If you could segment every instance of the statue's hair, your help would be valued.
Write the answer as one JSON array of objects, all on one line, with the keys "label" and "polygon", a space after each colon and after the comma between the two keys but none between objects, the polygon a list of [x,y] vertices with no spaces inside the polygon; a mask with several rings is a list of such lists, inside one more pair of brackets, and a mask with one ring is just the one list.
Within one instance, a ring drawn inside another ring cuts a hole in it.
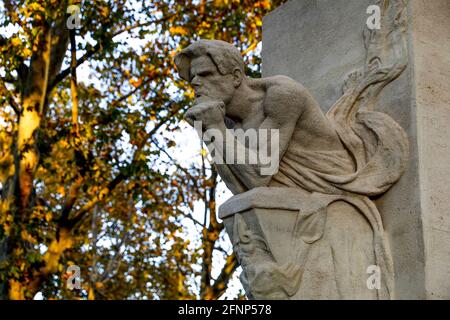
[{"label": "statue's hair", "polygon": [[191,81],[190,68],[192,59],[202,56],[209,56],[218,69],[219,73],[223,75],[230,74],[237,68],[244,73],[245,68],[243,59],[238,49],[231,44],[220,40],[200,40],[193,43],[184,49],[175,56],[174,61],[180,76],[183,80]]}]

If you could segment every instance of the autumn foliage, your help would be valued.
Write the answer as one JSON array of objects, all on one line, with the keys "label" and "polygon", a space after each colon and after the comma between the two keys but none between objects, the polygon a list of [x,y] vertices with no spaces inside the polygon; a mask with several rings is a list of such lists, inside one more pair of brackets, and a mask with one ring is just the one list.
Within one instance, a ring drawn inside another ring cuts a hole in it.
[{"label": "autumn foliage", "polygon": [[[198,156],[200,160],[187,166],[173,157],[171,151],[179,147],[173,137],[181,132],[182,116],[192,103],[193,95],[187,84],[177,77],[172,59],[174,54],[194,40],[199,38],[220,39],[233,43],[240,48],[249,67],[247,73],[258,77],[260,58],[255,50],[261,39],[262,17],[284,1],[187,0],[143,1],[127,0],[79,1],[57,0],[0,0],[0,194],[0,299],[32,299],[38,292],[45,299],[217,299],[224,293],[237,265],[234,255],[224,245],[224,225],[216,219],[217,175],[202,152]],[[66,272],[69,265],[78,265],[82,271],[81,289],[69,290],[66,283],[70,275]],[[80,7],[80,27],[71,29],[67,28],[67,9],[71,4]],[[204,204],[204,220],[194,219],[193,213],[196,201]],[[187,220],[195,226],[196,234],[185,235]],[[222,256],[222,263],[214,266],[214,255]]]}]

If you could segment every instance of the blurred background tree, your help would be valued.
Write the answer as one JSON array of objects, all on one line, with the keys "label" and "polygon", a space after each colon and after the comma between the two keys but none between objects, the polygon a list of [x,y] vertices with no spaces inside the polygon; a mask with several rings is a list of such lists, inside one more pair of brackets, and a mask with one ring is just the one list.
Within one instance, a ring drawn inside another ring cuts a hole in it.
[{"label": "blurred background tree", "polygon": [[[187,165],[174,155],[187,146],[178,145],[174,137],[181,135],[183,113],[192,105],[193,91],[177,77],[172,59],[175,53],[195,40],[201,38],[226,40],[239,47],[248,66],[248,76],[260,76],[260,59],[257,48],[261,40],[262,17],[285,1],[255,0],[174,1],[118,0],[87,1],[51,0],[0,0],[0,299],[31,299],[38,294],[45,299],[216,299],[223,295],[237,267],[237,262],[225,237],[223,224],[216,218],[218,175],[209,164],[205,151],[201,149],[196,160]],[[81,289],[69,290],[67,267],[77,265],[81,271]],[[80,25],[75,17],[76,11],[67,10],[72,4],[79,8]],[[200,220],[194,207],[202,202]]]}]

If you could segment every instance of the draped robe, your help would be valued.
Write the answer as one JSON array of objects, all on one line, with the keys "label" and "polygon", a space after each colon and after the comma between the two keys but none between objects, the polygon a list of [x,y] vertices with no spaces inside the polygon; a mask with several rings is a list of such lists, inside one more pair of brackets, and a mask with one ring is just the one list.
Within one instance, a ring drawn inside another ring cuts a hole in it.
[{"label": "draped robe", "polygon": [[[289,148],[281,159],[278,173],[274,175],[269,186],[280,187],[300,188],[311,193],[311,201],[321,203],[317,210],[299,214],[296,230],[303,243],[295,248],[300,270],[303,274],[298,280],[295,290],[304,292],[296,298],[320,298],[322,294],[329,297],[333,287],[336,292],[336,298],[371,298],[371,292],[363,292],[366,285],[365,280],[371,275],[366,273],[366,269],[373,264],[380,268],[381,288],[375,292],[380,299],[392,299],[394,273],[392,260],[380,213],[370,197],[378,196],[385,192],[399,179],[405,168],[406,159],[408,155],[408,139],[402,128],[386,114],[372,111],[364,111],[351,115],[344,109],[331,109],[327,116],[346,149],[341,151],[310,151],[297,148]],[[293,270],[291,266],[282,266],[285,270],[280,272],[286,274]],[[328,269],[317,264],[328,260]],[[333,203],[341,203],[336,206],[329,212]],[[286,278],[286,286],[293,286]],[[369,224],[369,230],[363,225]],[[355,215],[361,215],[363,220]]]}]

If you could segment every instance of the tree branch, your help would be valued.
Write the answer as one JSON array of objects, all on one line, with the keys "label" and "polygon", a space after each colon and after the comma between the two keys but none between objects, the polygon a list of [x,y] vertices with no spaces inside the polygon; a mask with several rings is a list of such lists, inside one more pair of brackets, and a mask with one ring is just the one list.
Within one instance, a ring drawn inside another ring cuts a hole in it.
[{"label": "tree branch", "polygon": [[10,105],[18,117],[19,115],[20,117],[21,109],[19,105],[18,105],[14,99],[13,95],[7,88],[3,78],[0,78],[0,95],[7,97]]},{"label": "tree branch", "polygon": [[76,55],[76,44],[75,33],[74,29],[69,31],[70,40],[71,48],[70,46],[71,56],[71,64],[70,68],[71,74],[71,82],[70,80],[71,88],[72,110],[72,130],[76,137],[78,137],[78,96],[77,79],[76,66],[77,62]]},{"label": "tree branch", "polygon": [[228,283],[230,280],[234,272],[237,268],[238,267],[238,263],[235,254],[233,253],[227,257],[226,262],[221,272],[215,281],[213,286],[212,288],[212,292],[214,297],[218,298],[224,294],[226,290]]},{"label": "tree branch", "polygon": [[178,213],[191,220],[196,224],[203,228],[205,226],[203,225],[190,214],[188,213],[184,213],[182,210],[176,209],[177,213]]},{"label": "tree branch", "polygon": [[130,177],[131,168],[137,163],[139,153],[145,144],[146,141],[150,140],[152,136],[178,112],[183,108],[180,106],[175,108],[163,119],[137,144],[138,149],[135,151],[132,162],[124,168],[122,168],[119,174],[112,180],[105,185],[96,196],[95,196],[74,214],[74,216],[68,223],[69,228],[73,229],[82,222],[84,217],[89,210],[98,203],[104,200],[107,195],[119,184],[124,180]]},{"label": "tree branch", "polygon": [[[102,50],[102,44],[99,42],[93,47],[87,50],[87,52],[80,58],[76,61],[75,69],[86,61],[90,58],[96,53]],[[49,86],[48,91],[51,91],[54,87],[71,73],[71,71],[72,67],[68,67],[68,68],[59,73],[54,79]]]},{"label": "tree branch", "polygon": [[[158,142],[155,139],[151,138],[152,143],[156,146],[158,150],[166,155],[169,159],[171,161],[170,164],[174,165],[186,175],[193,183],[195,191],[199,194],[200,194],[199,188],[197,184],[197,179],[193,177],[189,170],[180,165],[166,150],[159,146]],[[163,161],[165,163],[169,163],[164,161]]]},{"label": "tree branch", "polygon": [[[106,44],[111,41],[117,36],[125,32],[127,32],[137,28],[161,23],[173,17],[174,16],[183,13],[175,13],[165,17],[143,23],[138,24],[124,28],[104,37],[102,41],[97,42],[95,46],[87,50],[87,51],[82,57],[77,60],[76,64],[76,68],[82,64],[93,56],[97,53],[102,51]],[[50,92],[55,86],[69,75],[72,69],[69,67],[58,74],[54,79],[49,86]]]}]

